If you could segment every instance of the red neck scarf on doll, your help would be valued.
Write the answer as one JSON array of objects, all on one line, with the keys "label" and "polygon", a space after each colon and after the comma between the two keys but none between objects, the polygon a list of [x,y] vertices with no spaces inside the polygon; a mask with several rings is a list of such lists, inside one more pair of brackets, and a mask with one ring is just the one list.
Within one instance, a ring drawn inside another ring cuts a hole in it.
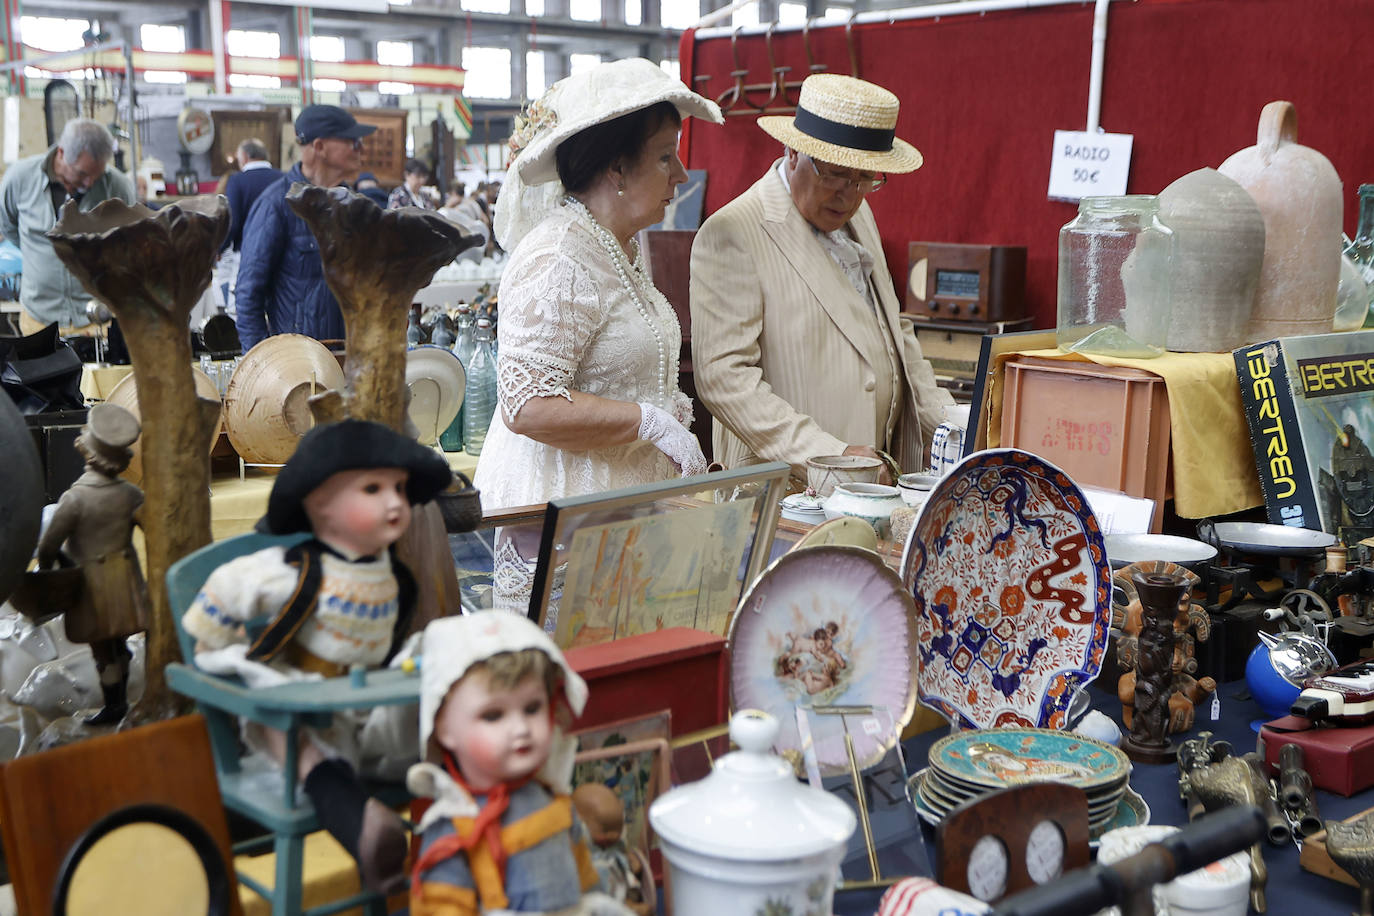
[{"label": "red neck scarf on doll", "polygon": [[[512,782],[499,782],[486,794],[486,800],[474,821],[472,831],[465,838],[455,832],[438,839],[419,857],[412,871],[412,895],[420,894],[421,874],[439,863],[474,848],[484,840],[497,868],[504,886],[507,858],[501,838],[501,819],[509,806],[511,793],[519,789],[532,779],[534,775]],[[470,795],[474,794],[462,776],[451,753],[445,750],[443,763],[450,777]]]}]

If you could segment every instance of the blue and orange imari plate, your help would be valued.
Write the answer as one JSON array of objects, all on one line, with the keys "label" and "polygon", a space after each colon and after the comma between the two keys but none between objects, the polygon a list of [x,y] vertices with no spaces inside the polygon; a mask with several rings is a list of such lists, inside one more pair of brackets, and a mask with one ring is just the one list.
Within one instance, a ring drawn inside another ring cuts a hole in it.
[{"label": "blue and orange imari plate", "polygon": [[919,663],[918,698],[964,729],[1003,726],[1063,728],[1072,694],[1099,674],[1110,625],[1111,575],[1101,530],[1081,490],[1064,472],[1035,455],[1012,448],[978,452],[964,460],[939,482],[920,511],[903,558],[903,579],[916,602]]}]

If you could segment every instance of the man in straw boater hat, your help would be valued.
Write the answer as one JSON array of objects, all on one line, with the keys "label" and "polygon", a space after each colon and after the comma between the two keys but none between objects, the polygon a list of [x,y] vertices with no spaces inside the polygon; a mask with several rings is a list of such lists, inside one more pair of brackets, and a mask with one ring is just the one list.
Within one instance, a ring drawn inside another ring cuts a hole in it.
[{"label": "man in straw boater hat", "polygon": [[808,457],[847,454],[874,456],[878,448],[892,452],[905,470],[926,466],[926,445],[953,397],[939,387],[912,331],[898,324],[899,303],[867,197],[880,189],[891,175],[912,172],[923,164],[920,152],[895,136],[899,102],[890,91],[853,77],[819,73],[804,80],[795,117],[761,117],[758,125],[785,145],[785,152],[749,190],[711,216],[697,233],[691,256],[692,347],[698,393],[715,418],[714,457],[730,468],[759,461],[784,460],[804,479]]}]

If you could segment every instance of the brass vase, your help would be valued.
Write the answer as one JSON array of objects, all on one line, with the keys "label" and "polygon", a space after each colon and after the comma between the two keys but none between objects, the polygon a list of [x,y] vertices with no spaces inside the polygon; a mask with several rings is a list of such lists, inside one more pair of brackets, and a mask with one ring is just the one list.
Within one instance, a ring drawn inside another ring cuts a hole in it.
[{"label": "brass vase", "polygon": [[147,685],[142,699],[130,713],[130,722],[159,720],[181,713],[190,704],[167,688],[162,669],[180,656],[165,583],[166,570],[177,560],[210,542],[209,450],[221,404],[196,396],[189,331],[190,313],[210,283],[212,267],[231,223],[227,201],[221,195],[187,199],[155,211],[114,199],[83,212],[71,200],[62,208],[60,220],[48,235],[59,258],[92,296],[109,307],[119,321],[129,349],[143,419],[142,452],[146,499],[139,519],[145,536],[147,575],[151,604],[146,660]]}]

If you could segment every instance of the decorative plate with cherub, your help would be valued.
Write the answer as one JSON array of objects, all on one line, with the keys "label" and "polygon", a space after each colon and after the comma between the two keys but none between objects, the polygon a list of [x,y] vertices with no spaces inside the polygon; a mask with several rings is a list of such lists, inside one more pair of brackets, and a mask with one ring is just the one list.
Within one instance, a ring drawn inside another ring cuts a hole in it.
[{"label": "decorative plate with cherub", "polygon": [[811,749],[822,775],[848,771],[847,732],[860,767],[876,764],[893,745],[914,711],[915,665],[911,639],[914,632],[914,606],[899,577],[872,550],[834,545],[796,550],[782,556],[763,573],[743,597],[730,625],[732,708],[757,708],[773,714],[780,724],[775,750],[805,754]]},{"label": "decorative plate with cherub", "polygon": [[917,611],[917,640],[920,656],[919,699],[962,727],[1013,726],[1063,728],[1072,694],[1099,674],[1110,624],[1111,606],[1110,568],[1098,523],[1081,490],[1062,470],[1032,454],[1014,449],[997,449],[972,454],[942,479],[921,509],[902,560],[903,580],[912,591]]}]

